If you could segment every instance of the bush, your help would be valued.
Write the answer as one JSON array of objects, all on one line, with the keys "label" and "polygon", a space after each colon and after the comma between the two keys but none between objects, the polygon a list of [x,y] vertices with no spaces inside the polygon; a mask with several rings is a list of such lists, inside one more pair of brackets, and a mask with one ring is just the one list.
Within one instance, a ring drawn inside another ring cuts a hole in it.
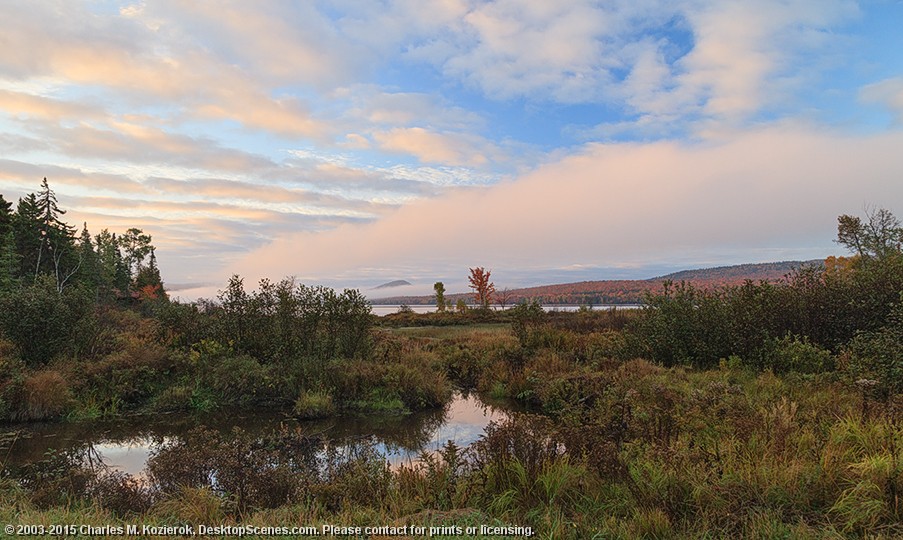
[{"label": "bush", "polygon": [[44,370],[31,375],[24,380],[23,391],[23,399],[14,415],[19,420],[42,420],[55,418],[60,416],[68,410],[72,403],[72,397],[68,382],[58,371]]},{"label": "bush", "polygon": [[888,324],[877,331],[859,333],[849,344],[849,350],[852,354],[849,369],[853,377],[873,381],[877,391],[885,398],[895,394],[903,393],[903,303],[896,306],[890,316]]},{"label": "bush", "polygon": [[151,408],[155,411],[165,412],[189,410],[193,408],[193,404],[194,390],[190,387],[182,385],[178,385],[168,387],[152,399]]},{"label": "bush", "polygon": [[812,343],[806,337],[792,336],[788,334],[783,338],[769,341],[764,348],[763,355],[763,365],[776,373],[796,372],[806,374],[821,373],[834,370],[834,357],[830,352]]},{"label": "bush", "polygon": [[519,304],[508,311],[508,315],[512,318],[512,329],[522,348],[528,349],[538,347],[537,338],[537,333],[547,320],[548,316],[538,301],[531,301],[533,302]]},{"label": "bush", "polygon": [[73,341],[73,332],[78,322],[88,311],[89,302],[86,295],[82,290],[71,287],[65,289],[63,293],[57,291],[54,280],[48,276],[42,276],[31,286],[23,287],[7,292],[0,297],[0,324],[6,337],[17,346],[24,361],[30,366],[38,366],[44,364],[65,350]]},{"label": "bush", "polygon": [[120,348],[98,361],[85,363],[83,369],[85,392],[90,394],[107,412],[116,412],[119,407],[135,408],[146,403],[166,381],[162,376],[174,368],[174,363],[167,350],[159,344],[141,339],[136,336],[121,336],[116,340]]},{"label": "bush", "polygon": [[331,394],[322,390],[314,391],[303,391],[296,401],[293,410],[296,417],[303,419],[312,419],[323,418],[331,416],[335,413],[335,409]]},{"label": "bush", "polygon": [[220,395],[223,404],[250,404],[256,402],[266,401],[270,396],[272,386],[268,370],[253,358],[244,355],[226,357],[207,372],[204,381],[205,385]]}]

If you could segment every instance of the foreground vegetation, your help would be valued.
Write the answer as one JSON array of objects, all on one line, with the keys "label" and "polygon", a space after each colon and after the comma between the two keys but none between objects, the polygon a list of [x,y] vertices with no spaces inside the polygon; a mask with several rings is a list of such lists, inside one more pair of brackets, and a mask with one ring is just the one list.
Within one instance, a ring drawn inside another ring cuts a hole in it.
[{"label": "foreground vegetation", "polygon": [[[866,223],[841,220],[839,237],[856,255],[797,272],[781,284],[755,283],[706,292],[683,284],[668,284],[640,310],[546,314],[538,304],[523,304],[505,312],[403,313],[375,320],[357,293],[266,281],[250,294],[235,276],[215,302],[188,305],[148,300],[132,306],[97,305],[77,320],[86,337],[68,341],[51,357],[30,357],[10,332],[0,348],[0,394],[7,419],[80,418],[144,411],[203,410],[228,404],[290,408],[302,418],[365,410],[405,411],[442,405],[454,386],[521,401],[534,410],[489,426],[482,440],[465,449],[451,444],[413,464],[393,468],[365,441],[341,451],[316,434],[279,431],[263,437],[202,431],[162,446],[150,461],[147,479],[139,480],[93,466],[90,457],[71,451],[24,468],[6,468],[0,484],[0,521],[11,523],[224,523],[266,525],[527,525],[542,538],[894,538],[903,536],[903,260],[899,222],[870,227],[889,216],[876,213]],[[890,236],[869,236],[872,230],[888,230]]]}]

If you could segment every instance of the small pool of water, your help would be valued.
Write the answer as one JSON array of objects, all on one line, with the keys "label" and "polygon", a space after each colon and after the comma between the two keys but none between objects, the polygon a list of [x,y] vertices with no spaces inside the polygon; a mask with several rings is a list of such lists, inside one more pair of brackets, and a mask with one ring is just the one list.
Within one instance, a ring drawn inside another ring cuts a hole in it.
[{"label": "small pool of water", "polygon": [[473,394],[467,395],[457,394],[444,408],[405,415],[357,415],[310,421],[301,421],[282,411],[262,410],[221,410],[207,414],[172,414],[131,418],[114,421],[101,421],[70,423],[30,423],[0,427],[0,465],[15,467],[44,460],[49,451],[78,451],[113,469],[141,477],[150,458],[156,450],[173,441],[185,437],[194,429],[202,427],[228,433],[237,427],[250,434],[265,434],[284,427],[310,435],[318,435],[339,446],[366,439],[394,465],[416,461],[422,451],[431,452],[438,450],[450,439],[460,446],[468,446],[480,438],[488,422],[506,419],[509,408],[501,403],[488,404]]}]

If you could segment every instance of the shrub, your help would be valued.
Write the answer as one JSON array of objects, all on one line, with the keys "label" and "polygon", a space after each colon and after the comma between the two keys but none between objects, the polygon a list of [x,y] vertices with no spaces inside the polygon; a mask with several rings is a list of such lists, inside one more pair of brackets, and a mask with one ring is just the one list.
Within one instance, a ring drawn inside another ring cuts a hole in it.
[{"label": "shrub", "polygon": [[776,373],[794,372],[808,374],[819,373],[834,370],[834,357],[830,352],[812,343],[805,337],[793,336],[788,334],[784,338],[771,340],[767,342],[763,350],[763,366],[770,368]]},{"label": "shrub", "polygon": [[166,388],[153,399],[151,406],[153,410],[163,412],[188,410],[192,409],[193,397],[194,391],[191,387],[183,385],[174,385]]},{"label": "shrub", "polygon": [[100,507],[110,511],[115,515],[122,517],[143,514],[150,508],[153,501],[153,494],[151,489],[139,480],[127,474],[116,471],[105,471],[104,473],[96,476],[89,484],[87,493]]},{"label": "shrub", "polygon": [[245,355],[225,357],[205,374],[204,381],[205,385],[220,395],[222,404],[247,404],[264,401],[269,397],[271,385],[268,370],[253,358]]},{"label": "shrub", "polygon": [[51,450],[45,454],[45,459],[25,466],[22,470],[17,472],[20,485],[28,494],[32,502],[40,508],[47,508],[66,504],[71,501],[84,498],[94,477],[94,473],[83,466],[84,457],[80,451],[75,449],[60,452]]},{"label": "shrub", "polygon": [[335,413],[335,409],[331,395],[327,392],[322,390],[306,390],[301,393],[295,402],[293,411],[296,417],[303,419],[312,419],[323,418],[331,416]]},{"label": "shrub", "polygon": [[65,350],[68,345],[73,342],[72,336],[79,320],[88,312],[88,300],[84,291],[71,287],[65,289],[63,293],[58,292],[54,280],[49,276],[40,276],[32,286],[23,287],[7,292],[0,297],[0,324],[6,337],[17,346],[24,361],[31,367],[44,364]]},{"label": "shrub", "polygon": [[903,303],[896,306],[891,314],[887,325],[876,331],[859,333],[849,344],[849,349],[852,354],[849,368],[853,378],[871,380],[875,381],[876,389],[879,394],[885,398],[895,394],[903,393]]},{"label": "shrub", "polygon": [[25,378],[23,388],[24,398],[19,405],[19,409],[15,414],[18,420],[41,420],[59,417],[68,410],[72,402],[72,397],[68,382],[58,371],[44,370]]},{"label": "shrub", "polygon": [[539,302],[534,301],[527,303],[522,303],[509,310],[508,313],[512,320],[512,329],[522,348],[533,348],[537,346],[537,333],[546,321],[548,316]]},{"label": "shrub", "polygon": [[83,368],[84,386],[103,408],[112,411],[121,405],[133,408],[143,404],[154,395],[165,382],[163,375],[174,367],[167,350],[159,344],[146,341],[135,336],[120,338],[119,349],[98,361],[85,363]]}]

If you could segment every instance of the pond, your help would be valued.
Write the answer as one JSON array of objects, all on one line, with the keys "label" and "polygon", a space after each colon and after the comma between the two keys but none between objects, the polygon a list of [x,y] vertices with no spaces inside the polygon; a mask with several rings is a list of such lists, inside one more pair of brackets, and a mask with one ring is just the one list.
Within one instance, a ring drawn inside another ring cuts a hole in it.
[{"label": "pond", "polygon": [[39,423],[17,424],[0,427],[0,465],[13,468],[41,461],[49,451],[59,452],[73,450],[89,456],[112,469],[140,477],[153,453],[164,446],[188,436],[199,426],[226,434],[237,428],[252,435],[263,435],[281,429],[296,431],[308,436],[318,436],[339,447],[362,442],[368,442],[394,466],[418,460],[421,451],[434,452],[450,440],[463,447],[477,441],[490,421],[501,421],[507,417],[510,406],[502,403],[485,403],[475,395],[457,394],[444,408],[405,415],[366,415],[344,416],[322,420],[300,421],[283,411],[261,410],[220,410],[206,414],[173,414],[135,417],[116,420],[67,423]]},{"label": "pond", "polygon": [[[393,314],[399,312],[401,305],[393,304],[373,304],[370,311],[375,315],[382,316]],[[601,304],[588,307],[595,311],[602,311],[612,309],[620,310],[625,309],[631,310],[643,307],[638,304]],[[578,305],[552,304],[548,304],[542,306],[545,311],[559,311],[570,312],[577,311],[582,307]],[[416,313],[430,313],[436,311],[436,305],[410,305],[409,308]],[[498,310],[507,309],[497,305],[493,305],[491,309]],[[514,306],[509,304],[507,310]]]}]

